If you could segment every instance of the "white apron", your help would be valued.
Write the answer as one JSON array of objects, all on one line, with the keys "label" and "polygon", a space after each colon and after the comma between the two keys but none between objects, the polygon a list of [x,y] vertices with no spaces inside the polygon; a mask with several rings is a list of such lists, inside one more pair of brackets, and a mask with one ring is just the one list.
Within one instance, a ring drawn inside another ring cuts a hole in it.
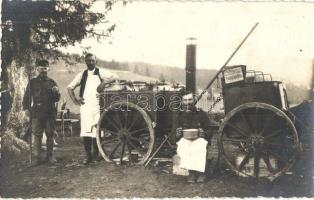
[{"label": "white apron", "polygon": [[81,124],[81,132],[80,136],[83,137],[91,137],[95,138],[96,134],[97,128],[92,126],[97,125],[100,115],[99,101],[96,96],[97,94],[97,90],[96,92],[97,87],[101,82],[99,77],[98,75],[94,75],[94,71],[95,70],[91,71],[88,70],[88,74],[87,78],[84,92],[83,96],[85,104],[80,106]]},{"label": "white apron", "polygon": [[201,138],[199,138],[195,140],[189,140],[182,138],[181,138],[179,142],[177,142],[178,147],[177,148],[177,153],[181,160],[180,164],[180,168],[202,172],[205,172],[206,163],[207,143],[208,143],[205,139]]}]

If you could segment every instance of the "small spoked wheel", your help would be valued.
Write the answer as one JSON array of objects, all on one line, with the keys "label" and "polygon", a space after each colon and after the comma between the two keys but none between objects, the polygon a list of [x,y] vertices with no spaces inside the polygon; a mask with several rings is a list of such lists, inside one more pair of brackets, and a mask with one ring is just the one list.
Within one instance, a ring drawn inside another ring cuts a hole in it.
[{"label": "small spoked wheel", "polygon": [[106,161],[118,164],[144,164],[151,154],[154,144],[155,137],[154,136],[154,131],[152,122],[148,114],[140,107],[130,102],[121,101],[113,104],[102,112],[98,124],[98,128],[96,138],[98,147],[101,154]]},{"label": "small spoked wheel", "polygon": [[242,176],[260,178],[264,177],[273,180],[289,170],[293,164],[300,147],[298,136],[294,124],[284,112],[277,108],[268,104],[256,102],[242,104],[235,108],[226,115],[219,129],[219,147],[221,155],[229,167],[238,174]]}]

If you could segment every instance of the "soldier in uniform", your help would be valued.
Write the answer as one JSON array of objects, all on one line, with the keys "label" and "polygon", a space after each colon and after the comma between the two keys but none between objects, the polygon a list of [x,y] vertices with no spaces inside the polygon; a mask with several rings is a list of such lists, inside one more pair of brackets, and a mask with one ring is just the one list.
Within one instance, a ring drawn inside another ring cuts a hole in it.
[{"label": "soldier in uniform", "polygon": [[[68,86],[68,91],[69,95],[72,100],[76,105],[80,106],[81,120],[81,132],[80,136],[83,137],[83,142],[86,153],[86,158],[83,163],[88,164],[95,160],[99,160],[98,157],[98,150],[96,142],[96,130],[95,125],[97,125],[98,120],[100,116],[100,109],[99,100],[97,97],[97,87],[102,83],[104,84],[112,81],[118,78],[118,76],[108,70],[103,69],[96,67],[96,58],[94,54],[89,53],[85,55],[85,60],[87,67],[87,69],[77,74],[73,80]],[[79,86],[80,88],[79,93],[79,97],[75,96],[74,90]]]},{"label": "soldier in uniform", "polygon": [[[178,113],[176,128],[177,126],[176,132],[177,142],[183,135],[183,130],[186,129],[199,129],[199,137],[203,138],[208,141],[209,145],[212,137],[211,125],[215,122],[211,122],[208,117],[206,113],[202,110],[197,108],[194,104],[195,100],[193,95],[194,94],[190,93],[185,95],[184,95],[182,99],[182,110]],[[205,173],[200,172],[192,170],[189,170],[189,175],[187,181],[187,182],[191,183],[195,183],[196,182],[200,183],[204,182],[206,178]]]},{"label": "soldier in uniform", "polygon": [[[38,76],[30,80],[27,86],[23,101],[23,107],[26,111],[27,115],[31,116],[32,122],[32,132],[34,136],[34,165],[38,165],[43,163],[40,156],[41,154],[41,143],[44,130],[46,135],[47,141],[46,143],[47,147],[47,153],[45,161],[51,164],[55,163],[56,161],[53,156],[53,146],[54,144],[53,137],[55,129],[55,122],[57,110],[55,104],[60,98],[60,94],[56,82],[52,79],[47,76],[49,69],[49,62],[46,60],[41,60],[37,62],[37,70],[39,74]],[[31,106],[31,101],[33,105]]]}]

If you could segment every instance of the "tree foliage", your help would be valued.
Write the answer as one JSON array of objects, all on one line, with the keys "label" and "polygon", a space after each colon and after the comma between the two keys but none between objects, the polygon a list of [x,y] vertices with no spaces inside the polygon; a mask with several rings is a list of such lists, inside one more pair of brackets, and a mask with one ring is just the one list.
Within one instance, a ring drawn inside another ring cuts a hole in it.
[{"label": "tree foliage", "polygon": [[[1,89],[7,89],[9,92],[11,107],[5,121],[6,128],[4,138],[5,141],[10,141],[3,146],[13,146],[21,141],[11,137],[13,135],[17,136],[25,121],[22,109],[21,99],[24,93],[28,78],[32,76],[33,71],[32,67],[38,57],[41,58],[44,56],[49,58],[50,56],[57,57],[61,55],[56,49],[58,47],[73,45],[78,42],[87,37],[94,37],[99,38],[109,36],[116,26],[110,25],[106,18],[107,12],[111,10],[114,1],[106,1],[105,6],[104,13],[93,12],[91,9],[96,0],[86,1],[28,1],[2,0],[2,40],[1,38],[2,47],[1,55],[2,61],[1,66],[2,70],[1,75]],[[103,23],[108,24],[107,29],[100,32],[95,30],[95,24]]]},{"label": "tree foliage", "polygon": [[[94,30],[95,25],[101,23],[109,23],[106,20],[106,13],[97,13],[90,11],[91,7],[94,2],[85,3],[82,1],[12,1],[4,0],[2,3],[2,30],[3,35],[2,44],[4,50],[3,55],[9,61],[19,53],[15,50],[28,50],[30,49],[39,52],[46,52],[47,50],[69,45],[73,45],[78,42],[87,37],[102,37],[109,36],[115,26],[108,27],[107,31],[98,32]],[[105,9],[110,10],[113,2],[107,1]]]}]

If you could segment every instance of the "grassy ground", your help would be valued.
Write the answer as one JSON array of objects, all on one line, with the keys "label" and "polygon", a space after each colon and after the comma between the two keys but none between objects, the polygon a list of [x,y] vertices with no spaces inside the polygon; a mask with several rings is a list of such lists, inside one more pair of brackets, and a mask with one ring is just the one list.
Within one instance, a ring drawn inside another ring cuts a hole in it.
[{"label": "grassy ground", "polygon": [[201,184],[190,184],[186,183],[185,177],[173,175],[160,168],[152,165],[147,168],[140,166],[117,166],[103,161],[86,166],[82,165],[84,154],[83,146],[79,137],[68,138],[55,149],[55,153],[58,163],[53,166],[44,165],[36,167],[28,167],[27,154],[17,159],[7,158],[1,159],[0,170],[0,196],[7,198],[63,197],[91,198],[116,197],[227,197],[254,197],[258,196],[273,197],[283,196],[288,197],[296,196],[301,197],[305,196],[309,197],[313,197],[313,175],[312,171],[313,167],[311,158],[312,154],[306,156],[300,163],[299,172],[287,175],[272,182],[262,180],[258,181],[237,176],[226,170],[222,167],[213,174],[209,179],[207,183]]}]

